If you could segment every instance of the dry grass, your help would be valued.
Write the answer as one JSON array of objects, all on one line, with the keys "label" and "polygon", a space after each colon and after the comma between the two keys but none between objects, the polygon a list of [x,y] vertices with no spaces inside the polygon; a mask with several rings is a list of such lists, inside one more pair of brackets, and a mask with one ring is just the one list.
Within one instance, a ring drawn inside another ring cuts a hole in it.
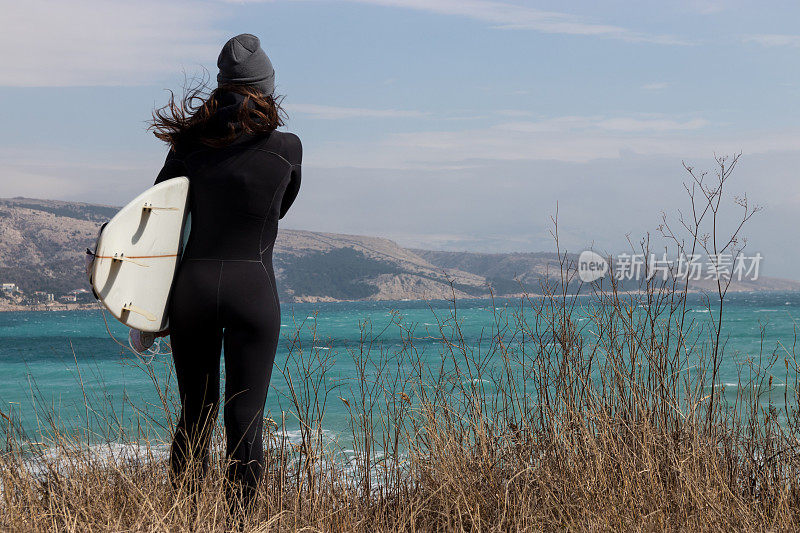
[{"label": "dry grass", "polygon": [[[328,379],[335,363],[333,352],[302,341],[299,331],[289,340],[290,353],[272,379],[285,379],[289,408],[266,424],[267,467],[255,509],[243,520],[248,531],[344,531],[711,530],[788,530],[800,526],[798,367],[793,347],[753,355],[743,360],[736,397],[726,396],[717,374],[725,351],[721,329],[725,295],[723,289],[706,303],[713,313],[691,315],[686,305],[687,289],[674,281],[640,280],[639,292],[623,292],[613,280],[583,288],[584,297],[573,294],[575,268],[562,253],[561,281],[541,287],[545,295],[495,310],[492,328],[480,340],[465,336],[455,301],[449,315],[438,318],[438,357],[420,353],[417,330],[397,314],[387,327],[399,328],[402,344],[386,348],[369,322],[361,323],[362,341],[348,350],[358,372],[345,382]],[[14,531],[227,531],[233,527],[224,497],[224,462],[218,452],[197,500],[170,486],[162,447],[150,445],[142,433],[121,439],[138,445],[136,456],[109,458],[90,453],[82,437],[60,437],[51,423],[49,454],[31,452],[8,419],[6,452],[0,459],[0,526]],[[329,402],[343,402],[348,411],[350,452],[323,432]],[[302,429],[295,444],[283,437],[290,422]],[[165,414],[172,421],[175,410],[163,391]],[[780,408],[772,402],[776,390],[782,390]]]}]

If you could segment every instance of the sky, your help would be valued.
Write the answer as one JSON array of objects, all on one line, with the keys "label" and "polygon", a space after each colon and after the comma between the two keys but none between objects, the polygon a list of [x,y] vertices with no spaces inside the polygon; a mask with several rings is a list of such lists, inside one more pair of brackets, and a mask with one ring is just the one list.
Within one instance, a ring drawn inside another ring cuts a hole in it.
[{"label": "sky", "polygon": [[[663,212],[673,222],[690,207],[683,184],[689,179],[683,165],[713,171],[714,155],[742,153],[728,191],[764,208],[745,227],[748,254],[762,253],[762,274],[800,279],[797,230],[800,226],[800,31],[800,4],[730,0],[521,2],[484,0],[348,0],[196,1],[0,1],[0,197],[24,196],[123,205],[153,182],[168,149],[146,129],[151,112],[192,79],[216,76],[216,54],[227,39],[244,31],[258,35],[276,70],[276,85],[290,119],[285,128],[298,134],[304,145],[303,189],[282,227],[389,237],[402,245],[433,249],[499,252],[554,251],[552,219],[557,213],[560,248],[576,253],[591,246],[608,254],[623,252],[644,235],[657,233]],[[732,204],[722,219],[732,225],[737,214]]]}]

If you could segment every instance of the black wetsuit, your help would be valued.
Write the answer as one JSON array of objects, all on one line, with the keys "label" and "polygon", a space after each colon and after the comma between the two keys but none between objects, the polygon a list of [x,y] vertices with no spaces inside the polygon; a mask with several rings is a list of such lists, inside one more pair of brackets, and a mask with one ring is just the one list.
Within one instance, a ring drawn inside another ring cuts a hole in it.
[{"label": "black wetsuit", "polygon": [[[297,195],[300,184],[301,143],[295,134],[274,131],[266,136],[242,135],[231,145],[219,149],[198,145],[171,151],[155,183],[177,176],[187,176],[190,181],[191,232],[174,282],[169,309],[171,342],[182,408],[172,447],[171,464],[175,475],[186,472],[189,457],[197,458],[204,471],[207,464],[210,427],[216,418],[220,380],[220,350],[224,345],[225,361],[224,419],[230,464],[228,475],[234,485],[243,488],[245,501],[250,499],[263,469],[264,459],[262,440],[263,411],[279,336],[280,310],[272,263],[272,252],[277,234],[278,220],[284,216]],[[226,107],[218,111],[219,121],[234,116],[242,97],[229,93]]]}]

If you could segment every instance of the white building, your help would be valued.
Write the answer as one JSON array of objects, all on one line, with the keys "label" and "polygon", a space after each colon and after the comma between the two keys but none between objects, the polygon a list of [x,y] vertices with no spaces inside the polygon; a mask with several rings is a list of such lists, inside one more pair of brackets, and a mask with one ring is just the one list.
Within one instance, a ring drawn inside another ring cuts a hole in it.
[{"label": "white building", "polygon": [[6,294],[11,294],[18,291],[16,284],[12,283],[2,283],[1,291]]},{"label": "white building", "polygon": [[33,294],[35,300],[43,303],[52,302],[54,301],[54,296],[52,293],[48,293],[43,291],[35,291]]}]

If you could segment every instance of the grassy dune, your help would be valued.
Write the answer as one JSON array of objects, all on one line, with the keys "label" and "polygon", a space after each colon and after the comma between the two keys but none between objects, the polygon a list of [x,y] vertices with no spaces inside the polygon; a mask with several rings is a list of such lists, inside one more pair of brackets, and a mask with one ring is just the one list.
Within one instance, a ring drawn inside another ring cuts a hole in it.
[{"label": "grassy dune", "polygon": [[[708,313],[691,313],[686,304],[687,287],[675,280],[641,279],[640,292],[621,292],[612,278],[585,286],[580,297],[568,290],[575,283],[575,266],[559,251],[560,282],[538,288],[545,295],[521,299],[520,306],[496,309],[492,329],[477,341],[462,334],[455,298],[449,315],[438,317],[437,365],[419,353],[415,328],[396,315],[391,325],[363,323],[360,343],[347,349],[358,370],[345,385],[326,378],[334,364],[332,352],[302,341],[299,332],[287,339],[291,352],[272,378],[285,380],[290,407],[265,425],[267,466],[255,507],[239,523],[229,516],[225,493],[222,429],[216,428],[213,464],[197,499],[169,483],[163,443],[150,440],[145,431],[117,432],[133,451],[111,457],[93,452],[83,436],[63,436],[50,415],[46,446],[32,446],[8,416],[3,431],[5,451],[0,458],[0,528],[13,531],[226,531],[240,525],[247,531],[529,531],[796,530],[800,525],[800,477],[797,356],[792,345],[741,356],[738,388],[726,391],[717,374],[726,349],[721,325],[725,315],[725,284],[707,300]],[[716,224],[715,202],[726,179],[725,161],[713,187],[699,177],[698,199],[685,224],[693,238],[675,241],[681,249],[705,248],[720,253],[716,240],[704,239],[700,224]],[[325,413],[333,401],[347,407],[350,435],[337,442],[326,432]],[[401,328],[401,345],[381,346],[376,327]],[[174,421],[176,409],[163,389],[163,418]],[[299,437],[287,440],[287,426],[300,428]]]}]

